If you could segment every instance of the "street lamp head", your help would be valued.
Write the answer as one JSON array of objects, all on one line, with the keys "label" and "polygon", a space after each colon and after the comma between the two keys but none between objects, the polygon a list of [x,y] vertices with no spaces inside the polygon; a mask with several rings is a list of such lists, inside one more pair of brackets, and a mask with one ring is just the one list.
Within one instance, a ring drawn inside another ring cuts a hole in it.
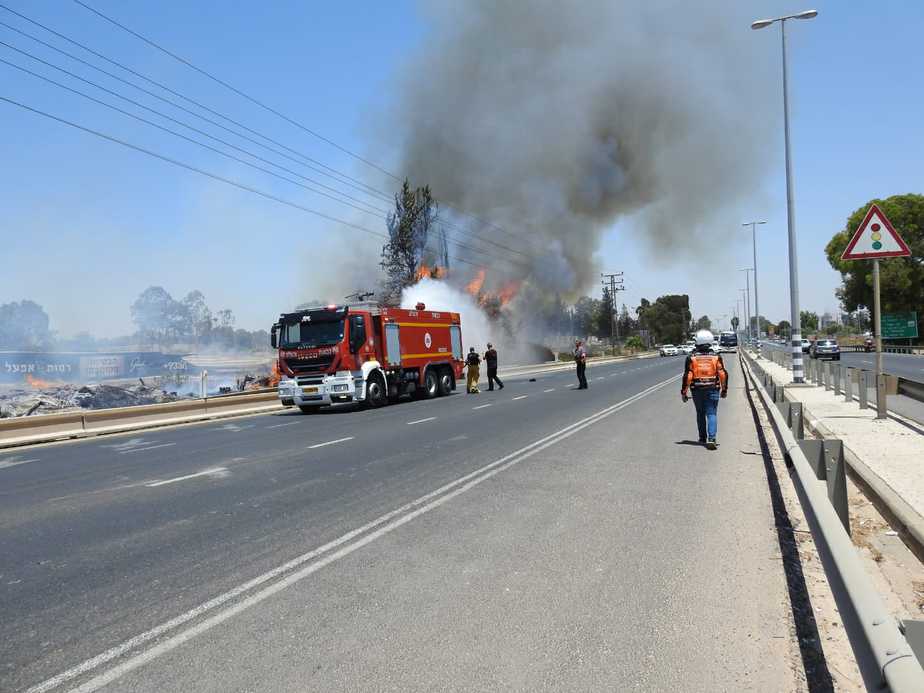
[{"label": "street lamp head", "polygon": [[757,30],[765,28],[771,25],[776,20],[770,19],[763,19],[761,20],[754,21],[751,25],[752,30]]},{"label": "street lamp head", "polygon": [[797,14],[792,17],[798,19],[812,19],[818,15],[818,11],[813,9],[812,10],[808,10]]}]

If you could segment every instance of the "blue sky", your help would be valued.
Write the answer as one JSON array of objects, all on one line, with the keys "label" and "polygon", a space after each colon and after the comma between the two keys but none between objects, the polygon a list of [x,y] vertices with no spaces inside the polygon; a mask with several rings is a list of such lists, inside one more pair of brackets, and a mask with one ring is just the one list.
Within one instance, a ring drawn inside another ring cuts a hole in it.
[{"label": "blue sky", "polygon": [[[85,329],[107,336],[131,331],[128,305],[147,285],[160,284],[177,297],[198,287],[214,309],[231,307],[244,328],[266,327],[280,310],[329,291],[324,260],[347,251],[355,260],[349,270],[359,273],[375,262],[378,240],[183,171],[0,103],[0,234],[3,262],[0,302],[32,298],[47,308],[54,328],[67,335]],[[837,276],[827,265],[822,248],[850,213],[871,197],[923,190],[924,57],[917,34],[924,20],[921,2],[817,2],[818,19],[789,24],[798,249],[803,307],[821,312],[836,309]],[[230,12],[226,1],[123,3],[93,0],[97,7],[342,145],[391,167],[394,160],[388,123],[395,76],[427,34],[426,18],[415,3],[236,3]],[[339,170],[364,179],[371,173],[359,162],[217,86],[66,0],[4,0],[10,7],[97,49]],[[729,249],[715,260],[652,257],[638,237],[637,222],[629,217],[613,225],[598,252],[604,270],[626,270],[626,303],[674,292],[690,293],[695,314],[729,314],[745,278],[737,269],[750,264],[750,235],[740,228],[698,230]],[[182,142],[0,64],[0,93],[315,208],[381,230],[382,223]],[[760,188],[733,204],[742,216],[768,220],[759,232],[761,312],[775,321],[789,316],[781,112],[775,113],[765,135],[778,151]],[[118,85],[0,26],[0,39],[114,88]],[[743,24],[758,59],[779,63],[779,28],[753,32]],[[755,2],[754,18],[794,12],[811,5]],[[60,81],[65,79],[0,45],[0,58],[31,67]],[[0,20],[53,42],[43,31],[0,9]],[[775,97],[782,91],[778,79],[765,85]]]}]

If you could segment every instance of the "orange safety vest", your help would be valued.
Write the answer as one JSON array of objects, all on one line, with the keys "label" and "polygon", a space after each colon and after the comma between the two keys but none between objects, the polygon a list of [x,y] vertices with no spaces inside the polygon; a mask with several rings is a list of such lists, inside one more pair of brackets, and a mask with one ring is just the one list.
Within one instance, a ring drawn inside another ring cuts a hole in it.
[{"label": "orange safety vest", "polygon": [[727,381],[727,374],[719,356],[711,354],[691,354],[690,359],[690,365],[685,375],[684,382],[684,387],[703,388],[725,388]]}]

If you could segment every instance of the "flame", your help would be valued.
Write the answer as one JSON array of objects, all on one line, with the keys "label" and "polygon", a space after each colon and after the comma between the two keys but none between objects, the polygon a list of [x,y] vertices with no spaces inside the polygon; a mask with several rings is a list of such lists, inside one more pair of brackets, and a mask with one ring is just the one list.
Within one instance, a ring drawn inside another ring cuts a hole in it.
[{"label": "flame", "polygon": [[507,305],[515,296],[519,290],[522,282],[517,280],[514,280],[504,285],[497,293],[497,297],[502,307]]},{"label": "flame", "polygon": [[273,363],[271,373],[269,377],[268,384],[269,387],[277,387],[281,377],[278,360],[274,360]]},{"label": "flame", "polygon": [[26,383],[31,387],[35,389],[40,389],[50,387],[53,385],[51,382],[39,379],[34,377],[30,374],[26,374],[25,379]]},{"label": "flame", "polygon": [[486,274],[485,270],[481,269],[468,285],[465,286],[465,291],[471,295],[477,297],[480,293],[485,280]]},{"label": "flame", "polygon": [[432,267],[422,262],[415,273],[415,281],[419,281],[424,278],[443,279],[447,274],[447,268],[436,265]]}]

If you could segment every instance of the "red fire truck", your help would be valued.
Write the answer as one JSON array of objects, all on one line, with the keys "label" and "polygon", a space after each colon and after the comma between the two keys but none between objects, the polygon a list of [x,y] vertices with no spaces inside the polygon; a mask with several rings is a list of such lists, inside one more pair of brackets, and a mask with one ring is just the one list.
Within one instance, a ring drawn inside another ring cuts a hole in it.
[{"label": "red fire truck", "polygon": [[278,350],[279,383],[278,392],[282,405],[299,407],[305,413],[318,407],[345,402],[364,402],[373,407],[380,407],[405,395],[427,398],[445,395],[455,389],[464,367],[459,313],[429,310],[420,302],[414,310],[385,307],[372,302],[347,305],[331,305],[282,314],[271,330],[271,345]]}]

